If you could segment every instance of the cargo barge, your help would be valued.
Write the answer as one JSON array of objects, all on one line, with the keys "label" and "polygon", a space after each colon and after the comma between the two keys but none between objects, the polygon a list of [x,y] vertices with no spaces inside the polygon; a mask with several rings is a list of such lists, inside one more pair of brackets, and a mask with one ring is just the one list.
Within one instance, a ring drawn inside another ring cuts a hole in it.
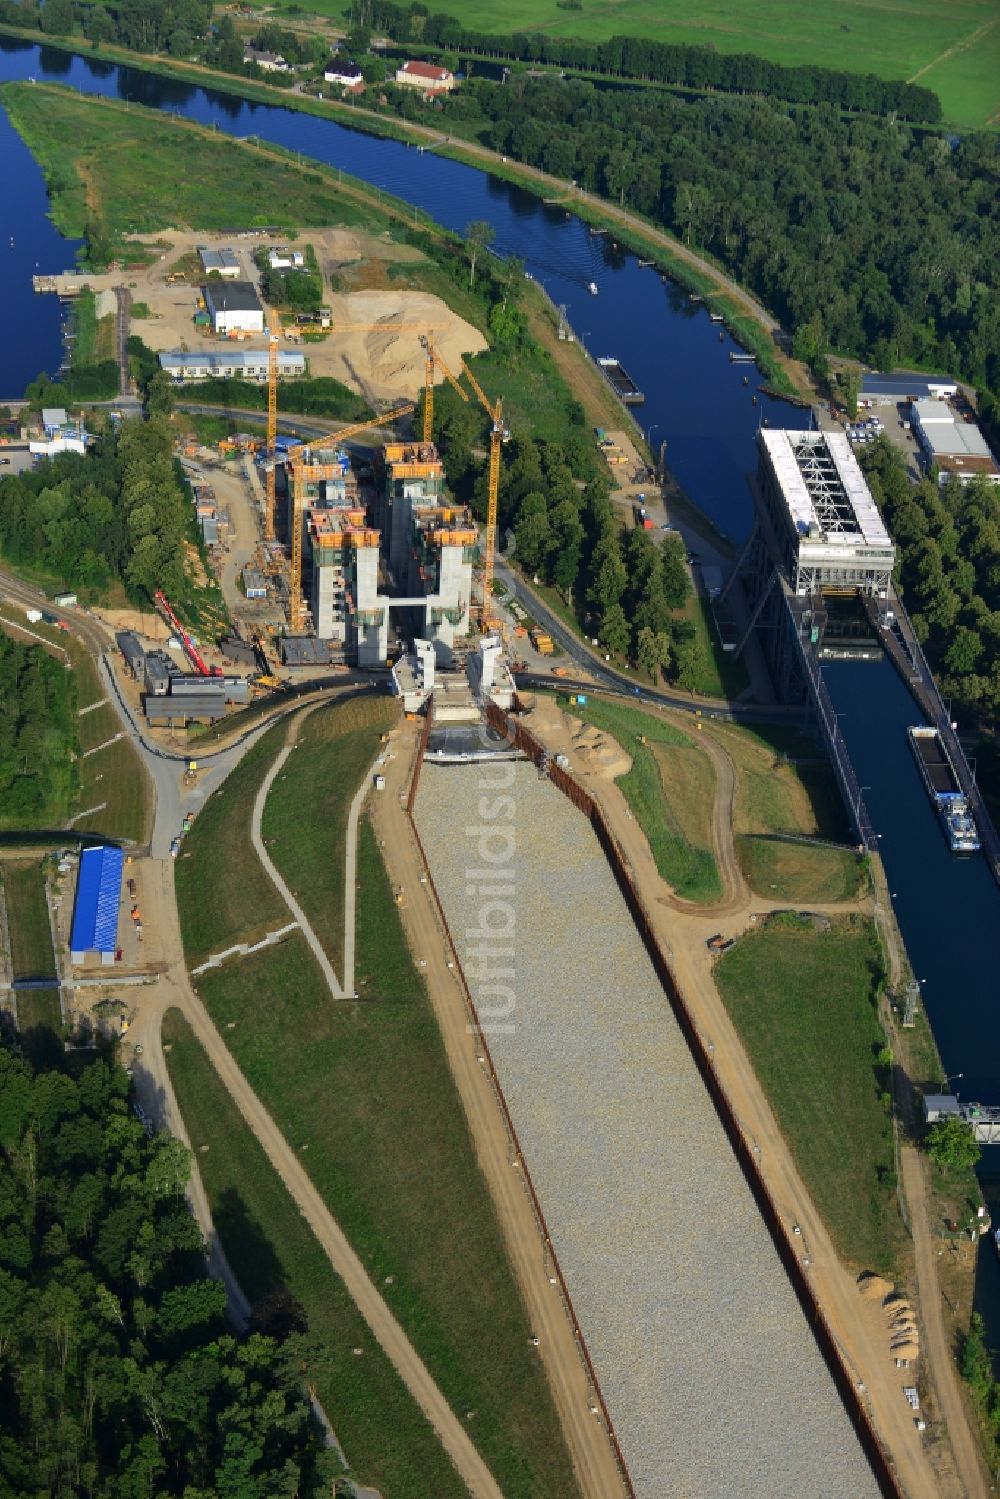
[{"label": "cargo barge", "polygon": [[980,850],[980,841],[973,817],[941,735],[936,728],[921,726],[910,726],[907,731],[914,754],[930,797],[938,812],[951,850],[955,853],[970,853]]},{"label": "cargo barge", "polygon": [[609,358],[598,358],[597,364],[617,396],[626,404],[642,404],[645,400],[645,396],[625,370],[617,359]]}]

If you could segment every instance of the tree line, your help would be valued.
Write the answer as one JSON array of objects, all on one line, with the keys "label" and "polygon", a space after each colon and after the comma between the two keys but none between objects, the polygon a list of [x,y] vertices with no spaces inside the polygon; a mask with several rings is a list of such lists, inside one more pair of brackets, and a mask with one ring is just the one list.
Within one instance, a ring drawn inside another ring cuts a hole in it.
[{"label": "tree line", "polygon": [[129,1107],[129,1080],[123,1070],[100,1059],[74,1071],[61,1048],[51,1048],[51,1065],[31,1065],[6,1042],[0,1045],[0,1395],[5,1430],[0,1447],[0,1489],[12,1499],[83,1495],[104,1499],[153,1494],[258,1499],[329,1494],[339,1466],[326,1451],[301,1385],[304,1345],[255,1332],[237,1338],[226,1325],[226,1290],[205,1274],[205,1245],[184,1196],[190,1166],[186,1147],[166,1134],[149,1138]]},{"label": "tree line", "polygon": [[1000,723],[1000,488],[979,477],[964,485],[952,477],[940,486],[933,474],[914,484],[908,477],[903,453],[884,437],[862,449],[860,459],[870,487],[897,547],[897,581],[913,624],[944,695],[967,724],[989,733],[982,758],[988,781],[1000,788],[1000,753],[993,738]]},{"label": "tree line", "polygon": [[67,453],[43,461],[32,471],[0,478],[0,554],[14,566],[40,573],[93,599],[105,593],[114,581],[123,584],[130,597],[149,599],[158,588],[174,594],[183,590],[185,542],[193,530],[193,509],[173,452],[173,440],[167,417],[158,413],[145,420],[128,420],[99,437],[86,455]]},{"label": "tree line", "polygon": [[[662,674],[691,689],[702,675],[701,649],[693,624],[680,613],[692,593],[680,537],[667,536],[659,546],[643,528],[627,529],[614,505],[606,478],[593,476],[593,464],[582,462],[583,452],[577,444],[516,435],[505,445],[502,462],[498,525],[500,550],[531,579],[556,587],[587,634],[597,639],[608,654],[631,662],[657,682]],[[483,520],[486,512],[486,479],[483,460],[485,425],[482,413],[443,386],[435,395],[435,439],[444,460],[450,490]]]},{"label": "tree line", "polygon": [[5,826],[42,826],[47,822],[58,823],[66,816],[77,788],[76,747],[76,694],[73,674],[43,647],[15,640],[0,632],[0,819]]},{"label": "tree line", "polygon": [[408,117],[448,125],[504,154],[635,210],[716,259],[775,314],[807,355],[838,353],[863,359],[879,368],[938,367],[978,386],[983,422],[1000,426],[1000,159],[994,135],[981,131],[953,141],[903,124],[844,117],[830,105],[801,110],[730,98],[686,100],[646,91],[604,91],[583,80],[517,77],[502,86],[475,78],[448,99],[442,115],[415,96],[399,106]]},{"label": "tree line", "polygon": [[455,15],[431,12],[418,0],[405,7],[388,0],[366,0],[354,9],[365,24],[402,43],[408,42],[516,62],[594,72],[621,78],[656,82],[682,88],[760,95],[793,103],[828,103],[851,111],[900,116],[914,121],[933,123],[941,120],[940,100],[930,89],[902,81],[811,65],[783,66],[751,54],[723,54],[708,46],[654,41],[644,37],[617,35],[600,42],[535,32],[504,35],[467,28]]}]

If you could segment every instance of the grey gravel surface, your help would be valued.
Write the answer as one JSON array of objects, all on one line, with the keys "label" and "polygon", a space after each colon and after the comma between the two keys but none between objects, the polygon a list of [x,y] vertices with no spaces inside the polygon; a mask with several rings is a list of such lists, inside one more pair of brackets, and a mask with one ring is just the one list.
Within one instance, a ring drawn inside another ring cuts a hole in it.
[{"label": "grey gravel surface", "polygon": [[[878,1493],[873,1475],[605,860],[585,818],[528,764],[498,766],[424,766],[416,807],[418,825],[474,997],[495,1016],[487,1039],[637,1493],[641,1499],[862,1499]],[[489,982],[476,981],[483,924],[502,928],[514,918],[513,959],[492,958],[492,970],[513,964],[512,995],[489,994]],[[490,896],[476,870],[494,868],[501,895]],[[479,826],[495,831],[483,842]]]}]

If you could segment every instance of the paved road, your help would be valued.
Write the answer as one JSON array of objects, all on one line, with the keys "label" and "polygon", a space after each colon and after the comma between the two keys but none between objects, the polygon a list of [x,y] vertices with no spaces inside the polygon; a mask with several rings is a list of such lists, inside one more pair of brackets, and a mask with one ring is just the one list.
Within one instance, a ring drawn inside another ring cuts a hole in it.
[{"label": "paved road", "polygon": [[575,665],[587,673],[589,680],[556,679],[543,674],[520,674],[517,681],[525,687],[588,691],[597,684],[606,690],[636,698],[644,702],[676,708],[684,712],[728,719],[733,721],[782,722],[801,718],[801,708],[782,705],[750,705],[714,698],[696,698],[689,694],[636,684],[633,679],[616,670],[562,621],[524,580],[503,562],[497,561],[496,573],[527,612],[543,626]]}]

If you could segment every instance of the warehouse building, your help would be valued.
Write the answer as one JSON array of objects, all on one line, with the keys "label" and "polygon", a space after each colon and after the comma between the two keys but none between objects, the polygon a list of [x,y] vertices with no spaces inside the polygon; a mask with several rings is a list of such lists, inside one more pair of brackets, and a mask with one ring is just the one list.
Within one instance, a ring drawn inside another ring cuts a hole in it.
[{"label": "warehouse building", "polygon": [[[177,383],[216,378],[244,379],[264,383],[268,376],[268,354],[266,350],[234,350],[160,353],[158,357],[161,368]],[[277,372],[280,379],[294,378],[306,374],[305,355],[295,352],[279,351],[277,355]]]},{"label": "warehouse building", "polygon": [[783,555],[783,568],[796,595],[857,592],[883,599],[887,598],[896,552],[848,440],[843,433],[762,429],[758,435],[759,451],[758,480],[762,498]]},{"label": "warehouse building", "polygon": [[928,468],[937,467],[940,484],[953,477],[966,484],[976,477],[984,477],[994,484],[1000,484],[1000,469],[982,433],[974,421],[961,419],[944,400],[915,400],[910,408],[913,430],[920,444]]},{"label": "warehouse building", "polygon": [[123,850],[110,845],[85,848],[81,853],[74,910],[70,939],[71,960],[74,965],[83,964],[91,953],[98,955],[103,965],[113,964],[116,956],[118,922],[124,859]]},{"label": "warehouse building", "polygon": [[144,671],[145,652],[137,635],[131,631],[123,631],[116,634],[116,642],[123,658],[125,665],[133,679],[139,680],[143,675]]},{"label": "warehouse building", "polygon": [[205,304],[215,333],[227,336],[237,333],[264,333],[264,311],[253,284],[246,281],[207,282],[203,288]]},{"label": "warehouse building", "polygon": [[236,254],[230,247],[216,251],[203,246],[197,246],[197,252],[201,261],[203,271],[206,276],[214,274],[226,280],[239,280],[242,274],[240,262]]},{"label": "warehouse building", "polygon": [[894,405],[922,399],[943,399],[955,397],[958,390],[957,382],[949,377],[912,372],[900,372],[889,375],[876,373],[863,375],[860,391],[860,403],[864,405]]}]

